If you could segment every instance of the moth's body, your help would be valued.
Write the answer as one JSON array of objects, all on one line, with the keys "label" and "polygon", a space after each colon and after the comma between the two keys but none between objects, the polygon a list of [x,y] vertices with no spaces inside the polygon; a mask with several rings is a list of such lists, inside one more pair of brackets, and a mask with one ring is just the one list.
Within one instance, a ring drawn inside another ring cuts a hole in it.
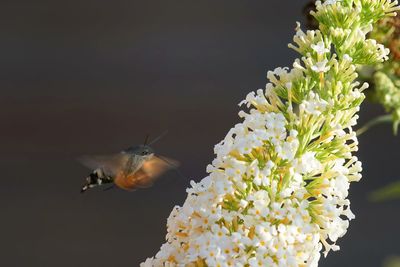
[{"label": "moth's body", "polygon": [[99,169],[96,169],[86,177],[86,183],[82,186],[81,190],[81,194],[82,193],[91,188],[105,184],[113,183],[114,181],[114,179],[112,177],[105,175],[101,168],[97,168]]},{"label": "moth's body", "polygon": [[86,182],[83,186],[81,190],[82,193],[91,188],[101,185],[113,183],[123,189],[132,191],[138,188],[142,188],[151,186],[155,179],[165,171],[173,166],[167,160],[162,160],[155,155],[153,149],[146,145],[141,145],[139,146],[131,147],[115,155],[91,157],[82,158],[82,163],[88,167],[95,170],[86,178]]}]

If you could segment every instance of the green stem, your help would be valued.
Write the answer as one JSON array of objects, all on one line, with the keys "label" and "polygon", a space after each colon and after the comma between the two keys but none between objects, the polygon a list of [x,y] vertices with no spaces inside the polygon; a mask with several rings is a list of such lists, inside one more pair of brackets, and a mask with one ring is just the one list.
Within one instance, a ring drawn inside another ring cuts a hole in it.
[{"label": "green stem", "polygon": [[359,136],[361,135],[371,128],[380,124],[384,123],[388,123],[392,122],[392,115],[390,114],[386,115],[383,115],[375,118],[371,120],[362,127],[356,131],[357,136]]},{"label": "green stem", "polygon": [[399,181],[388,185],[373,192],[369,195],[369,200],[375,202],[379,202],[383,201],[396,199],[400,198],[400,181]]}]

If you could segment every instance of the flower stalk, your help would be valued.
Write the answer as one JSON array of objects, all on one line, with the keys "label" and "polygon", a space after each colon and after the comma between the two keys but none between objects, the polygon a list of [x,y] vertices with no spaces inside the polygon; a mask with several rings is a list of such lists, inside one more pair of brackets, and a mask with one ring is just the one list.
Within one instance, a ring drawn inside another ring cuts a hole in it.
[{"label": "flower stalk", "polygon": [[293,42],[288,46],[301,54],[300,59],[296,59],[292,68],[278,68],[267,73],[268,82],[265,88],[251,93],[239,104],[247,106],[239,114],[243,121],[235,125],[214,149],[216,157],[207,168],[209,175],[197,183],[191,181],[191,188],[187,189],[188,196],[182,207],[176,206],[167,220],[168,231],[165,242],[155,257],[147,259],[141,266],[194,266],[317,266],[322,249],[326,256],[330,250],[336,251],[340,248],[335,242],[346,233],[350,220],[354,218],[348,197],[349,183],[361,179],[361,163],[354,154],[358,149],[358,142],[353,127],[357,123],[359,107],[365,97],[363,92],[369,85],[357,82],[356,67],[361,64],[375,64],[387,59],[389,50],[366,36],[376,22],[386,16],[396,16],[397,1],[379,0],[328,0],[324,2],[316,1],[316,11],[311,13],[319,23],[319,30],[303,32],[298,24]]}]

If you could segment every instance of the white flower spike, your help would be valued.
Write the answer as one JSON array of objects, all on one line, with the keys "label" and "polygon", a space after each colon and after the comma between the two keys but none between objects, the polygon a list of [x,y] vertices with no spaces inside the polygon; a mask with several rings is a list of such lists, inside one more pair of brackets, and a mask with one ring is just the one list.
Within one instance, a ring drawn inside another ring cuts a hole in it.
[{"label": "white flower spike", "polygon": [[[302,54],[302,61],[296,59],[292,69],[278,68],[266,75],[270,81],[264,90],[250,93],[243,102],[249,110],[239,112],[243,121],[232,128],[221,142],[215,146],[216,159],[207,168],[209,175],[197,183],[191,181],[191,188],[187,189],[188,196],[182,207],[174,207],[167,221],[168,231],[166,241],[155,256],[142,263],[142,267],[158,267],[271,266],[284,267],[317,266],[322,251],[325,257],[329,251],[338,251],[337,240],[345,234],[354,215],[350,209],[350,202],[347,198],[350,182],[360,180],[361,162],[352,154],[357,151],[358,141],[352,128],[356,123],[360,104],[364,98],[362,91],[365,87],[357,83],[356,64],[375,64],[385,59],[387,51],[375,42],[366,39],[365,35],[374,23],[386,15],[393,16],[398,7],[396,1],[382,0],[328,0],[323,4],[317,2],[317,11],[311,14],[320,22],[320,30],[304,33],[298,28],[291,47]],[[332,56],[328,51],[331,44],[334,48]]]}]

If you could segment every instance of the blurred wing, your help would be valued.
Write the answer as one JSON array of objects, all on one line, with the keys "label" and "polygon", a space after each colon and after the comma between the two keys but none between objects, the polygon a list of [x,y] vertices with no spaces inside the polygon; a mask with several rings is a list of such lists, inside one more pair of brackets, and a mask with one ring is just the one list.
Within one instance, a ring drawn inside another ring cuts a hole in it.
[{"label": "blurred wing", "polygon": [[129,155],[124,153],[117,153],[119,154],[108,155],[86,156],[80,157],[78,160],[85,166],[89,168],[94,170],[95,169],[101,168],[107,175],[115,176],[121,169],[126,163],[129,159]]},{"label": "blurred wing", "polygon": [[143,163],[141,170],[149,176],[149,177],[148,181],[149,185],[144,184],[144,187],[150,186],[154,181],[157,178],[161,175],[168,170],[173,168],[177,168],[179,164],[177,161],[163,157],[153,156],[151,159]]},{"label": "blurred wing", "polygon": [[132,174],[128,175],[124,175],[122,171],[120,171],[114,180],[114,183],[118,186],[123,189],[132,191],[138,188],[146,188],[151,186],[158,177],[168,170],[174,168],[178,167],[179,163],[177,161],[163,157],[152,156],[152,158],[144,162],[142,166],[139,170]]}]

